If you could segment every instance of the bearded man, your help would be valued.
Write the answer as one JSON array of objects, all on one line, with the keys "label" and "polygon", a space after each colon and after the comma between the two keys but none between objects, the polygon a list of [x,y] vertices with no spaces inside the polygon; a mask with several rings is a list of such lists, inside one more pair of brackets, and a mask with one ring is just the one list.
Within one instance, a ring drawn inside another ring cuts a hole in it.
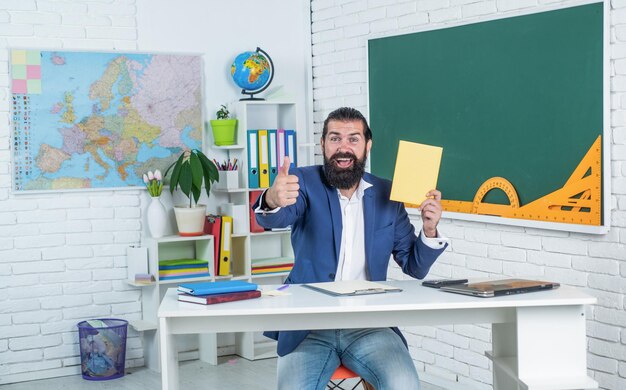
[{"label": "bearded man", "polygon": [[[372,144],[372,133],[364,116],[356,109],[344,107],[331,112],[324,123],[320,144],[323,152],[324,166],[291,168],[287,157],[272,186],[266,190],[253,207],[259,224],[267,228],[279,228],[291,226],[291,237],[295,255],[294,266],[285,283],[305,283],[350,280],[384,281],[387,277],[388,264],[392,256],[404,273],[422,280],[447,245],[447,240],[439,236],[437,226],[441,216],[441,193],[434,189],[425,194],[429,198],[421,204],[422,229],[417,236],[403,204],[390,200],[391,182],[365,172],[365,166]],[[356,373],[378,390],[419,389],[419,379],[404,338],[397,328],[376,328],[372,329],[343,329],[266,332],[267,336],[278,340],[278,388],[282,390],[323,390],[336,368],[342,364]]]}]

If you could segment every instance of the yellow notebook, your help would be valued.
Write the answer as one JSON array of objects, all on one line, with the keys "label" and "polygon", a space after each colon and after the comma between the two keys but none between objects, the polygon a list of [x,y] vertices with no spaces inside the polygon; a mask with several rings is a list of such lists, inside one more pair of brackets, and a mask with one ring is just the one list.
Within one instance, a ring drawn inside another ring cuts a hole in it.
[{"label": "yellow notebook", "polygon": [[443,148],[434,146],[405,141],[400,141],[398,151],[394,173],[390,199],[396,201],[420,205],[426,198],[425,194],[432,189],[436,189]]}]

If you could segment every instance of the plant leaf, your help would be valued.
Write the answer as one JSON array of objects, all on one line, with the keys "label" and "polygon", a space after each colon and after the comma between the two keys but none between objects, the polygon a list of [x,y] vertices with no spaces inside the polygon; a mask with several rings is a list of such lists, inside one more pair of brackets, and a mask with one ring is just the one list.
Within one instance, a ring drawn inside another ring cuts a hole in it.
[{"label": "plant leaf", "polygon": [[193,150],[190,156],[190,165],[192,176],[193,186],[201,190],[203,178],[203,168],[199,158],[197,154],[196,155],[197,150]]},{"label": "plant leaf", "polygon": [[203,167],[203,171],[205,188],[207,196],[210,196],[210,189],[213,182],[219,181],[219,175],[216,167],[214,163],[209,160],[204,154],[200,153],[199,152],[198,156]]},{"label": "plant leaf", "polygon": [[178,183],[182,192],[188,197],[190,197],[191,190],[192,186],[192,174],[190,164],[187,162],[181,164],[179,183]]},{"label": "plant leaf", "polygon": [[173,195],[175,189],[177,188],[180,178],[180,174],[182,162],[183,161],[184,153],[181,153],[180,157],[178,158],[176,162],[172,163],[173,164],[168,167],[164,176],[169,172],[170,168],[174,167],[174,168],[171,175],[170,184],[170,191]]},{"label": "plant leaf", "polygon": [[192,192],[195,203],[197,204],[199,200],[201,193],[201,187],[198,187],[194,185],[192,187]]}]

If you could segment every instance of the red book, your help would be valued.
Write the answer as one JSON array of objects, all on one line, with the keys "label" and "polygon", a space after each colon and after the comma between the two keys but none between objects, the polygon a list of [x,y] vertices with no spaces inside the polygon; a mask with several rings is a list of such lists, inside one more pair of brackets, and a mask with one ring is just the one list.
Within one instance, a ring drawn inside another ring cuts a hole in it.
[{"label": "red book", "polygon": [[255,213],[252,207],[263,192],[262,190],[260,191],[250,191],[249,195],[250,197],[250,208],[249,212],[250,214],[250,232],[263,232],[266,230],[262,226],[257,223]]},{"label": "red book", "polygon": [[249,299],[257,298],[261,296],[261,290],[250,290],[252,291],[235,292],[219,294],[201,295],[179,294],[177,299],[181,301],[202,304],[206,304],[206,305]]}]

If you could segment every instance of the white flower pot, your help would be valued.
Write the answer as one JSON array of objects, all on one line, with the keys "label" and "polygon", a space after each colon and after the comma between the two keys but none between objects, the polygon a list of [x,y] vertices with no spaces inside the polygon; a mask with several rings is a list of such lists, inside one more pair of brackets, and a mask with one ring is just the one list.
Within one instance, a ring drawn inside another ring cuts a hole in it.
[{"label": "white flower pot", "polygon": [[174,209],[176,221],[180,236],[198,236],[204,234],[204,227],[206,216],[206,205],[197,205],[193,207],[183,206],[175,206]]}]

